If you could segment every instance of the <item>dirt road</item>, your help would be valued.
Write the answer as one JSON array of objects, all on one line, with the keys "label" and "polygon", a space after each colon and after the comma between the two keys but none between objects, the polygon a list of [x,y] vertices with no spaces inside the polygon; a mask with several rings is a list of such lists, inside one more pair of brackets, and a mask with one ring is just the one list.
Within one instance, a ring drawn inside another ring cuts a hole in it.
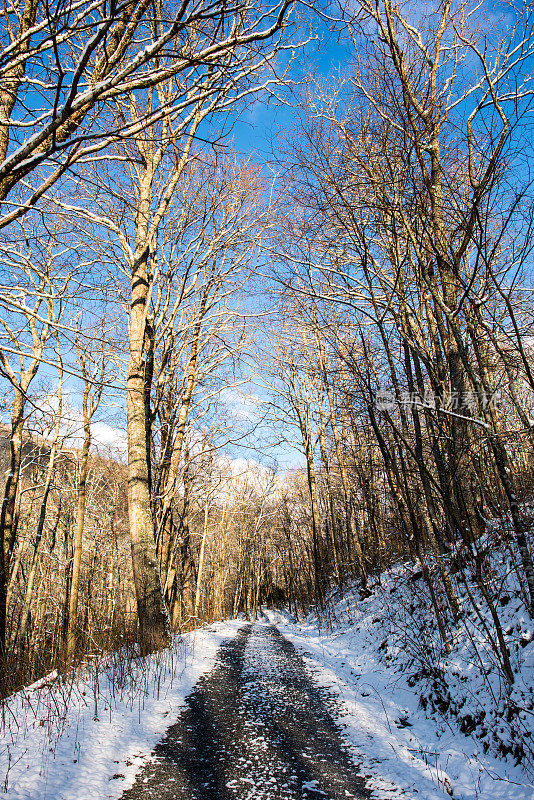
[{"label": "dirt road", "polygon": [[291,643],[284,639],[275,627],[262,624],[247,624],[236,637],[223,644],[214,671],[199,681],[178,721],[167,731],[164,739],[155,749],[153,758],[140,773],[133,787],[124,793],[123,800],[261,800],[291,800],[309,798],[328,800],[364,800],[371,797],[333,720],[336,704],[327,691],[314,686],[307,673],[303,662]]}]

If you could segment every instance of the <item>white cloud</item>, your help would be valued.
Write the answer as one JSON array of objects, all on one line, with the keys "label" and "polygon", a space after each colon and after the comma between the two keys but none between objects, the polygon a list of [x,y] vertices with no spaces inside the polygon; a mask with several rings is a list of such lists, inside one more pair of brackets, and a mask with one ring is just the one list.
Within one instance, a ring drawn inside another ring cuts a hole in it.
[{"label": "white cloud", "polygon": [[249,421],[257,419],[263,401],[257,394],[241,390],[237,388],[227,388],[220,391],[218,395],[220,400],[226,407],[229,414],[236,420],[244,420]]}]

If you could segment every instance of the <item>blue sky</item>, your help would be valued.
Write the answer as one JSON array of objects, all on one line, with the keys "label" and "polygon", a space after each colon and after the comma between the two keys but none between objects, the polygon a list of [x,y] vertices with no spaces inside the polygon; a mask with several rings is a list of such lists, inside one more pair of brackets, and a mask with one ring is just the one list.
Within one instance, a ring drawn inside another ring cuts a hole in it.
[{"label": "blue sky", "polygon": [[[268,164],[276,153],[278,143],[282,142],[284,136],[290,133],[298,123],[296,112],[287,105],[278,104],[273,100],[267,101],[267,98],[258,98],[237,122],[232,132],[233,146],[245,157],[251,157],[256,163]],[[348,66],[352,57],[351,47],[338,41],[338,37],[328,30],[320,18],[315,15],[313,35],[318,38],[307,43],[293,62],[290,78],[296,83],[292,97],[287,90],[284,95],[293,103],[306,82],[307,77],[328,79]]]},{"label": "blue sky", "polygon": [[[252,104],[235,124],[227,140],[229,146],[233,147],[245,158],[250,158],[252,162],[260,165],[266,177],[271,176],[273,159],[279,154],[279,148],[285,136],[298,131],[298,114],[287,105],[279,105],[272,101],[266,102],[266,98],[260,98]],[[352,56],[352,47],[338,41],[336,35],[329,33],[318,17],[314,17],[315,32],[319,38],[319,42],[310,42],[300,53],[292,68],[292,77],[303,84],[308,74],[315,78],[328,80],[349,67]],[[271,449],[265,448],[265,457],[270,458],[276,457],[282,465],[291,466],[301,463],[301,456],[288,447],[280,445]],[[261,389],[248,384],[240,390],[245,394],[242,412],[250,413],[251,407],[250,397],[257,393],[261,402],[263,394]],[[253,298],[245,298],[246,305],[252,312],[259,302]],[[234,398],[235,412],[239,413],[239,396]],[[492,3],[491,6],[500,10],[504,8],[503,3]],[[52,371],[44,369],[42,375],[49,373],[53,383]],[[253,456],[253,450],[242,450],[246,455]],[[237,446],[231,449],[238,455],[241,449]],[[74,403],[76,391],[73,387],[72,397]],[[110,413],[120,414],[116,407]],[[300,92],[297,86],[296,93]]]}]

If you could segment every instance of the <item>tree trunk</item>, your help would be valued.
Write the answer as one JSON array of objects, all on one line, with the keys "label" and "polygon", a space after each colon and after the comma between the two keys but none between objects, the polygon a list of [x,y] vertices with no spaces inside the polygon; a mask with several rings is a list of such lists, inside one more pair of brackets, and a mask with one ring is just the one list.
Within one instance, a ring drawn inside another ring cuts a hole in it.
[{"label": "tree trunk", "polygon": [[156,550],[155,532],[150,493],[150,454],[147,443],[147,431],[145,363],[144,357],[149,294],[148,263],[149,251],[147,242],[148,222],[150,209],[151,179],[147,178],[140,191],[137,231],[138,244],[132,267],[132,286],[129,337],[129,357],[126,400],[128,444],[128,509],[132,555],[132,564],[136,597],[141,653],[147,653],[167,645],[170,640],[169,620],[164,603]]},{"label": "tree trunk", "polygon": [[204,571],[205,553],[205,549],[208,530],[209,506],[209,500],[207,496],[204,511],[204,519],[203,532],[199,557],[199,562],[197,574],[197,580],[195,597],[194,610],[193,612],[196,619],[199,610],[201,598],[203,571]]},{"label": "tree trunk", "polygon": [[33,598],[33,589],[38,568],[40,551],[46,516],[47,504],[53,481],[59,434],[59,427],[61,420],[61,400],[60,398],[56,425],[55,436],[50,452],[38,521],[35,536],[31,565],[28,577],[18,633],[18,639],[20,647],[24,647],[30,616],[31,603]]},{"label": "tree trunk", "polygon": [[80,460],[80,470],[78,486],[76,526],[73,545],[73,561],[70,594],[67,639],[67,664],[72,663],[75,654],[76,644],[76,632],[79,591],[83,545],[83,534],[85,518],[86,492],[86,487],[88,471],[88,462],[91,437],[91,423],[88,411],[88,400],[90,388],[90,384],[86,382],[83,401],[84,427],[84,438]]},{"label": "tree trunk", "polygon": [[13,546],[13,528],[22,454],[22,439],[24,423],[24,394],[20,389],[15,389],[15,396],[13,401],[11,418],[10,457],[10,465],[5,487],[0,518],[0,656],[5,652],[6,636],[7,594],[7,586],[9,578],[10,556]]}]

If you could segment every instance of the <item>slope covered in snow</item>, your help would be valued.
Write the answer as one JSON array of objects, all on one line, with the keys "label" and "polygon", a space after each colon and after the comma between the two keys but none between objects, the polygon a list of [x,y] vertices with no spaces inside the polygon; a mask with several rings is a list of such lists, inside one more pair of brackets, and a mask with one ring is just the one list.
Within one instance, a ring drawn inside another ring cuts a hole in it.
[{"label": "slope covered in snow", "polygon": [[532,621],[526,612],[515,575],[503,554],[500,564],[498,590],[499,610],[514,673],[514,685],[508,694],[498,668],[492,625],[481,598],[477,597],[480,616],[473,611],[466,591],[475,592],[473,585],[459,592],[463,615],[451,633],[452,651],[443,653],[420,572],[412,566],[399,565],[383,574],[372,595],[362,600],[355,589],[333,603],[326,622],[313,615],[299,621],[285,612],[268,612],[269,617],[302,653],[315,680],[330,687],[338,695],[344,712],[342,723],[377,797],[408,800],[453,797],[457,800],[531,800],[534,796],[534,649]]}]

